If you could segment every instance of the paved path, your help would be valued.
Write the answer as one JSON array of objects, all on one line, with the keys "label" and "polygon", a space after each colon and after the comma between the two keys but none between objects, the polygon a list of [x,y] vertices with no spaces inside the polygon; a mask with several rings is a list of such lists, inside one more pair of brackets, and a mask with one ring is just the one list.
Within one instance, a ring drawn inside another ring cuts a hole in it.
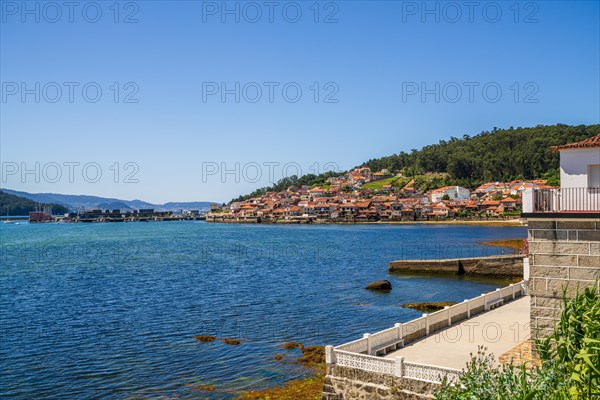
[{"label": "paved path", "polygon": [[431,335],[419,341],[411,343],[405,347],[388,354],[386,358],[401,356],[407,361],[459,369],[462,369],[471,358],[470,353],[476,353],[480,344],[488,348],[487,352],[494,354],[496,359],[522,342],[530,335],[529,323],[530,319],[530,296],[525,296],[488,312],[483,313]]}]

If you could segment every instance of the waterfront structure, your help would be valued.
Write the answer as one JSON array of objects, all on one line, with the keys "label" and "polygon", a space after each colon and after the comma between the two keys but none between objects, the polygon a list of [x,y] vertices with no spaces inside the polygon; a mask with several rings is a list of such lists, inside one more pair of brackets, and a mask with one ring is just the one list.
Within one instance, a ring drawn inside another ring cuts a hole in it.
[{"label": "waterfront structure", "polygon": [[431,399],[443,380],[456,381],[461,373],[461,369],[470,359],[470,353],[477,351],[478,344],[487,342],[493,352],[500,354],[506,353],[527,337],[530,301],[526,293],[526,282],[520,282],[454,305],[430,314],[424,314],[418,318],[372,334],[367,333],[356,340],[336,346],[325,346],[327,370],[321,400],[373,399],[378,400],[396,399],[405,400],[421,400]]},{"label": "waterfront structure", "polygon": [[68,213],[63,216],[53,216],[48,212],[29,212],[29,222],[35,223],[42,222],[136,222],[159,221],[199,220],[205,220],[205,214],[201,213],[197,210],[189,210],[185,212],[177,213],[170,211],[156,211],[153,209],[143,209],[125,212],[118,209],[108,210],[97,209],[87,210],[82,209],[76,213]]},{"label": "waterfront structure", "polygon": [[42,211],[36,211],[34,212],[29,212],[29,222],[47,222],[55,220],[51,214],[51,213],[46,212]]},{"label": "waterfront structure", "polygon": [[586,287],[599,284],[600,272],[600,134],[584,141],[554,148],[560,155],[561,188],[552,189],[527,189],[523,196],[523,215],[528,221],[528,232],[530,265],[531,323],[537,336],[544,336],[550,334],[560,314],[563,292],[569,297]]}]

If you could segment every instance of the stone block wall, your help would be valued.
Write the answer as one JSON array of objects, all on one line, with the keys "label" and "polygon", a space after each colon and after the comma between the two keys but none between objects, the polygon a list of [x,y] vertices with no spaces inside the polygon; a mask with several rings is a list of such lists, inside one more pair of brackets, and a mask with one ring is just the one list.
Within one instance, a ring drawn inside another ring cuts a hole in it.
[{"label": "stone block wall", "polygon": [[438,384],[403,378],[341,366],[329,364],[327,367],[327,374],[324,382],[322,400],[429,400],[434,398],[433,394],[441,386]]},{"label": "stone block wall", "polygon": [[599,218],[566,219],[558,218],[529,218],[528,223],[528,231],[530,270],[529,293],[531,297],[531,323],[532,331],[540,336],[546,336],[552,333],[555,322],[559,319],[564,289],[568,297],[573,296],[577,291],[589,286],[598,285],[600,274],[600,215]]}]

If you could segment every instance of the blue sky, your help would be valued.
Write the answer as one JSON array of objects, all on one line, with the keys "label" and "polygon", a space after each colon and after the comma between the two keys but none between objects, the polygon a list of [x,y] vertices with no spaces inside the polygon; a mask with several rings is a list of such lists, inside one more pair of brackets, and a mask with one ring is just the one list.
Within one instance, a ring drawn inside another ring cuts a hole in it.
[{"label": "blue sky", "polygon": [[71,11],[61,3],[28,2],[25,10],[21,2],[1,1],[0,50],[2,187],[25,191],[99,195],[156,202],[205,200],[224,201],[269,183],[298,169],[306,173],[332,168],[347,169],[373,158],[416,148],[448,138],[492,129],[543,124],[591,124],[600,122],[600,11],[599,2],[479,2],[472,10],[462,2],[378,2],[356,1],[324,2],[275,2],[272,14],[265,2],[226,2],[188,1],[155,1],[119,2],[77,2]]}]

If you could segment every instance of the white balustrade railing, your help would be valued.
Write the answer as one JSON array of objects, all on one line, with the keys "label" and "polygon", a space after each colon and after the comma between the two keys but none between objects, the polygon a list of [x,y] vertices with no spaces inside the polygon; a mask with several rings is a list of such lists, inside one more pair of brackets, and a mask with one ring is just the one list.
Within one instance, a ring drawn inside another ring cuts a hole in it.
[{"label": "white balustrade railing", "polygon": [[400,336],[400,332],[398,327],[393,327],[379,332],[374,334],[370,335],[371,344],[372,348],[377,348],[386,345],[390,343],[397,342],[402,339]]},{"label": "white balustrade railing", "polygon": [[390,359],[362,354],[358,354],[340,350],[335,350],[335,364],[375,372],[392,375],[395,374],[396,363],[394,359]]},{"label": "white balustrade railing", "polygon": [[402,324],[398,323],[393,327],[373,334],[365,334],[363,338],[334,347],[326,345],[326,362],[360,369],[430,382],[440,383],[445,376],[451,382],[456,381],[461,371],[454,369],[415,363],[404,362],[403,357],[389,358],[378,357],[374,355],[377,351],[396,344],[404,344],[408,342],[417,340],[424,335],[420,334],[408,341],[409,336],[416,332],[421,332],[426,336],[432,333],[432,326],[442,323],[438,328],[449,326],[456,322],[455,317],[465,315],[461,320],[486,311],[488,305],[503,299],[513,299],[526,295],[526,284],[522,281],[457,304],[412,320]]},{"label": "white balustrade railing", "polygon": [[425,316],[418,318],[403,324],[404,328],[404,338],[413,333],[419,331],[423,329],[426,329],[427,322],[427,318],[428,317]]},{"label": "white balustrade railing", "polygon": [[357,340],[350,342],[344,344],[336,347],[336,349],[356,353],[362,353],[367,352],[368,346],[367,340],[366,338],[362,338]]},{"label": "white balustrade railing", "polygon": [[403,377],[424,381],[438,383],[442,382],[445,377],[448,382],[456,382],[460,376],[461,370],[448,368],[416,363],[404,362],[403,371]]}]

